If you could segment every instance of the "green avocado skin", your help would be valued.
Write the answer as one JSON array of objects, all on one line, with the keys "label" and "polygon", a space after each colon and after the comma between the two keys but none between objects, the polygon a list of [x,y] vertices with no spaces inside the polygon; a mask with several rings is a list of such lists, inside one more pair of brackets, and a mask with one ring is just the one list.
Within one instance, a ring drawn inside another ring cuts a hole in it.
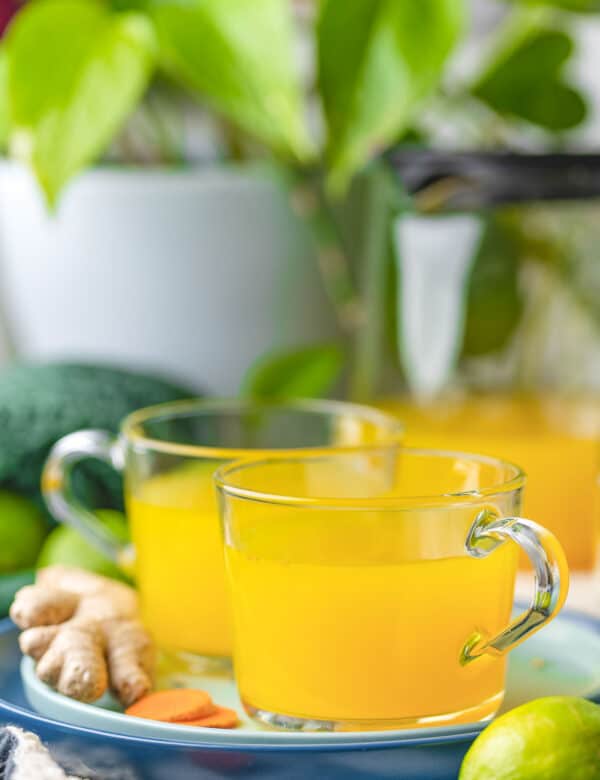
[{"label": "green avocado skin", "polygon": [[481,734],[471,747],[466,756],[458,780],[600,780],[600,706],[576,697],[550,697],[530,702],[515,709],[498,718]]},{"label": "green avocado skin", "polygon": [[[43,508],[39,485],[42,467],[50,449],[61,437],[80,429],[98,428],[117,433],[122,420],[130,413],[146,406],[197,396],[197,391],[160,378],[109,366],[65,363],[37,364],[16,363],[0,372],[0,485],[32,498]],[[89,460],[76,467],[74,475],[74,489],[78,497],[90,505],[119,509],[123,508],[121,479],[105,464]]]}]

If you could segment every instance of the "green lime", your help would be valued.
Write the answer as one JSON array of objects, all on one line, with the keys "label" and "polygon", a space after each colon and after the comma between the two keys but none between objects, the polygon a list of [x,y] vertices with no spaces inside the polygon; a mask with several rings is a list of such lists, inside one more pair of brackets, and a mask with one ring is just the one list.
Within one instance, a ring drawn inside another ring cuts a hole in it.
[{"label": "green lime", "polygon": [[[62,525],[54,529],[47,538],[40,553],[37,563],[38,568],[56,564],[60,564],[80,567],[108,577],[128,581],[127,577],[116,564],[105,556],[94,547],[76,530],[70,526]],[[123,542],[128,541],[128,531],[126,518],[123,514],[115,510],[99,510],[96,514],[103,524]]]},{"label": "green lime", "polygon": [[17,572],[0,575],[0,618],[5,617],[8,613],[15,594],[19,589],[34,582],[35,577],[35,573],[33,569],[27,569]]},{"label": "green lime", "polygon": [[6,490],[0,490],[0,573],[6,573],[28,568],[33,566],[48,530],[44,516],[40,509],[29,499]]},{"label": "green lime", "polygon": [[458,780],[598,780],[600,776],[600,707],[583,699],[559,696],[539,699],[521,706],[498,718],[477,738],[465,757]]}]

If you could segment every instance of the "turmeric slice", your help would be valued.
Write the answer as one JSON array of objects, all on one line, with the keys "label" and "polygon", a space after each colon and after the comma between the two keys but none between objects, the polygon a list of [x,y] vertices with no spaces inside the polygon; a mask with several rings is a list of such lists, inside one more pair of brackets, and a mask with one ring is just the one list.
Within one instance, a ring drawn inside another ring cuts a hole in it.
[{"label": "turmeric slice", "polygon": [[125,711],[127,715],[154,720],[173,723],[178,723],[205,718],[215,713],[217,709],[208,693],[197,689],[173,689],[151,693],[140,699]]},{"label": "turmeric slice", "polygon": [[237,714],[234,710],[221,706],[217,706],[214,713],[203,718],[182,722],[181,725],[190,726],[195,726],[226,729],[235,728],[239,723],[239,719]]}]

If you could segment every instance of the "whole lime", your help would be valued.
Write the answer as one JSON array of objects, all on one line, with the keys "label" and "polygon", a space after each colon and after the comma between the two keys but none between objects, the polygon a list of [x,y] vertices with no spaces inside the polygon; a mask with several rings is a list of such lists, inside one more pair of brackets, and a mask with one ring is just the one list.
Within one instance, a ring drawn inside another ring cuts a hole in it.
[{"label": "whole lime", "polygon": [[34,564],[48,530],[46,522],[40,509],[29,499],[6,490],[0,490],[0,573],[6,573],[28,568]]},{"label": "whole lime", "polygon": [[498,718],[477,738],[465,757],[458,780],[598,780],[600,776],[600,707],[583,699],[559,696],[539,699],[521,706]]},{"label": "whole lime", "polygon": [[35,572],[32,568],[7,574],[0,574],[0,618],[7,616],[15,595],[19,589],[34,582],[35,578]]},{"label": "whole lime", "polygon": [[[55,528],[48,536],[43,546],[37,561],[37,568],[58,564],[79,567],[109,577],[122,580],[127,580],[126,575],[117,567],[115,563],[105,556],[94,547],[75,529],[69,526],[62,525]],[[96,514],[105,526],[122,541],[128,541],[127,521],[123,514],[115,510],[99,510]]]}]

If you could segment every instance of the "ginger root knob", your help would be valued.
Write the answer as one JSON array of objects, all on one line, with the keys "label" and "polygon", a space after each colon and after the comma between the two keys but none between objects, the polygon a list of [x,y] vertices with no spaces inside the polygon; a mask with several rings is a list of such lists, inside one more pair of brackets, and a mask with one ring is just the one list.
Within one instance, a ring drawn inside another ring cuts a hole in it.
[{"label": "ginger root knob", "polygon": [[13,621],[24,630],[19,639],[21,650],[37,662],[36,671],[39,678],[65,695],[84,702],[95,701],[111,687],[125,706],[129,706],[151,690],[154,659],[154,649],[150,638],[139,621],[137,595],[129,586],[77,568],[54,566],[39,571],[34,585],[23,588],[16,595],[10,611]]}]

